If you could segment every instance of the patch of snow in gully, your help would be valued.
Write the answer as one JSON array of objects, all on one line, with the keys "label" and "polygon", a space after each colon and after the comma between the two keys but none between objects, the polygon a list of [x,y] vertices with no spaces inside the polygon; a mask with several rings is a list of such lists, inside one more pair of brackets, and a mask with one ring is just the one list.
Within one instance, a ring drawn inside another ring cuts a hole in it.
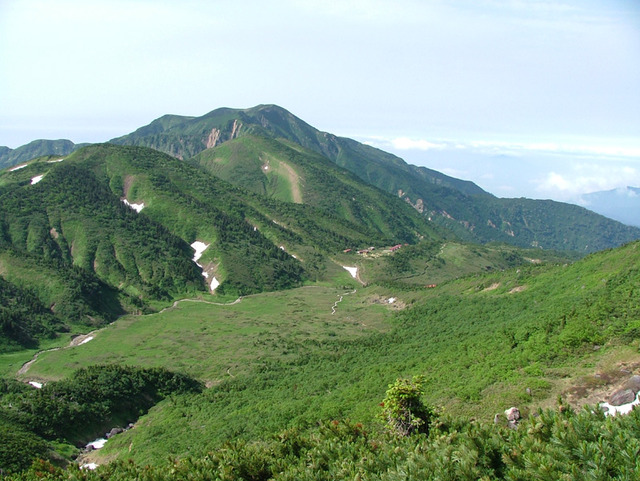
[{"label": "patch of snow in gully", "polygon": [[93,447],[93,449],[100,449],[104,446],[108,439],[104,438],[99,438],[87,444],[87,447]]},{"label": "patch of snow in gully", "polygon": [[134,210],[138,213],[145,207],[145,204],[143,203],[135,204],[137,203],[131,203],[126,199],[122,199],[123,203],[128,206]]},{"label": "patch of snow in gully", "polygon": [[9,170],[11,172],[19,170],[26,167],[29,164],[25,164],[21,165],[14,167]]},{"label": "patch of snow in gully", "polygon": [[357,273],[358,269],[357,267],[353,267],[341,266],[346,270],[347,270],[354,279],[357,277]]},{"label": "patch of snow in gully", "polygon": [[42,383],[35,381],[29,381],[28,385],[29,384],[38,389],[41,389],[43,385]]},{"label": "patch of snow in gully", "polygon": [[33,177],[31,180],[31,185],[37,184],[39,182],[43,179],[44,175],[40,175]]},{"label": "patch of snow in gully", "polygon": [[636,397],[632,402],[618,406],[614,406],[606,402],[598,404],[602,408],[607,408],[609,411],[605,411],[605,415],[610,416],[608,415],[614,416],[618,414],[628,414],[632,410],[635,405],[640,405],[640,391],[636,396]]},{"label": "patch of snow in gully", "polygon": [[[193,260],[196,264],[202,270],[202,274],[205,279],[208,279],[209,274],[203,270],[203,266],[198,262],[204,252],[210,245],[200,241],[194,241],[190,246],[195,250]],[[210,283],[210,289],[212,293],[220,284],[218,280],[214,276]]]}]

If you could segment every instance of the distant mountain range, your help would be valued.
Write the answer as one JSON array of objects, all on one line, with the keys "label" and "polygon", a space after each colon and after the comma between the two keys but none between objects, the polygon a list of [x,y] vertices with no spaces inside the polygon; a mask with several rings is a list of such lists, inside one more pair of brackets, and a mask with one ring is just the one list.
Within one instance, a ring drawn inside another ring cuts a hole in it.
[{"label": "distant mountain range", "polygon": [[601,191],[583,195],[582,197],[585,207],[595,212],[623,223],[632,226],[640,227],[640,188],[627,186],[626,188],[622,188],[605,191]]},{"label": "distant mountain range", "polygon": [[[203,168],[208,172],[237,186],[272,199],[319,207],[352,220],[366,217],[380,228],[385,221],[373,219],[367,212],[367,205],[374,197],[355,196],[348,190],[335,189],[334,178],[341,178],[340,185],[346,186],[357,178],[402,200],[425,218],[430,225],[463,240],[482,243],[502,242],[522,247],[537,247],[586,253],[616,246],[640,237],[640,229],[624,225],[575,205],[551,201],[496,198],[471,182],[457,179],[429,169],[408,164],[399,157],[353,140],[317,130],[281,107],[273,105],[261,105],[248,109],[217,109],[200,117],[166,115],[127,135],[111,140],[112,144],[148,147]],[[38,141],[40,148],[38,155],[51,154],[46,149],[46,141]],[[67,153],[77,147],[64,141]],[[15,165],[16,153],[26,146],[12,152]],[[345,171],[334,166],[352,172],[350,180]]]}]

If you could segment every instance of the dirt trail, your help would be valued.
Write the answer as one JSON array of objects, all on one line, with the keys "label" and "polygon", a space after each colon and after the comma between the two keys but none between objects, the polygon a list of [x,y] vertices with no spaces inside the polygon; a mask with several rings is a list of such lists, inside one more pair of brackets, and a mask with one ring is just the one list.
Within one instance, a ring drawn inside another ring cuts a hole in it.
[{"label": "dirt trail", "polygon": [[[26,374],[30,368],[36,361],[41,354],[45,353],[78,346],[90,341],[94,338],[96,334],[103,329],[95,330],[87,334],[82,334],[74,337],[67,346],[58,347],[37,352],[32,359],[24,364],[18,371],[16,375],[19,376]],[[226,306],[234,305],[238,303],[242,300],[242,296],[237,299],[229,303],[219,303],[197,299],[183,299],[175,301],[172,306],[162,309],[159,313],[165,312],[165,311],[176,308],[179,302],[189,301],[192,302],[201,302],[213,305]]]},{"label": "dirt trail", "polygon": [[98,332],[103,329],[98,329],[100,330],[95,330],[87,334],[82,334],[74,337],[67,346],[58,347],[45,350],[37,352],[31,360],[27,362],[21,367],[17,373],[18,376],[26,374],[29,369],[38,358],[41,354],[45,353],[78,346],[87,342],[93,339]]},{"label": "dirt trail", "polygon": [[333,316],[336,312],[337,307],[338,303],[342,302],[344,297],[344,296],[349,295],[355,294],[357,291],[355,288],[352,292],[350,292],[340,295],[340,296],[339,300],[336,301],[332,307],[332,314]]},{"label": "dirt trail", "polygon": [[235,300],[231,302],[225,303],[221,303],[209,301],[198,299],[194,299],[188,298],[177,300],[170,306],[165,308],[158,312],[158,314],[166,312],[166,311],[175,309],[180,302],[198,302],[212,305],[223,306],[229,306],[237,304],[243,299],[242,295]]}]

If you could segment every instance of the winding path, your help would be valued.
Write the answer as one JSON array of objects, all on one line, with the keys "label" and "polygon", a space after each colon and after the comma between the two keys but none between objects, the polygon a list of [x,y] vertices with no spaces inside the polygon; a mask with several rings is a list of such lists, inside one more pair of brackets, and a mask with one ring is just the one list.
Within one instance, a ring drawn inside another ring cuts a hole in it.
[{"label": "winding path", "polygon": [[[41,354],[58,350],[71,348],[88,342],[94,338],[96,334],[107,326],[100,329],[95,330],[87,334],[82,334],[75,337],[71,341],[68,346],[57,347],[37,352],[31,360],[26,362],[17,372],[16,376],[20,376],[26,374],[29,369],[36,361]],[[196,299],[190,299],[188,298],[175,301],[172,306],[165,308],[158,312],[158,314],[176,308],[178,303],[186,301],[193,302],[200,302],[213,305],[224,306],[234,305],[240,302],[243,297],[241,296],[234,301],[227,303],[220,303]]]},{"label": "winding path", "polygon": [[351,292],[349,292],[342,295],[340,295],[340,299],[336,301],[332,307],[332,314],[333,316],[336,312],[336,310],[338,303],[342,302],[345,295],[351,295],[356,293],[357,291],[357,289],[355,289]]},{"label": "winding path", "polygon": [[63,346],[40,351],[35,354],[33,358],[22,366],[17,373],[17,375],[24,375],[28,371],[31,366],[38,358],[43,353],[55,351],[63,349],[67,349],[73,347],[83,344],[89,341],[94,338],[95,334],[104,328],[97,330],[95,330],[87,334],[82,334],[74,337],[67,346]]},{"label": "winding path", "polygon": [[[174,302],[172,306],[167,307],[158,312],[157,314],[163,313],[169,310],[171,310],[177,307],[178,303],[183,302],[198,302],[212,305],[223,306],[229,306],[237,304],[244,298],[241,296],[232,302],[222,303],[207,301],[200,299],[194,299],[188,298],[177,300]],[[155,314],[157,313],[152,313]]]}]

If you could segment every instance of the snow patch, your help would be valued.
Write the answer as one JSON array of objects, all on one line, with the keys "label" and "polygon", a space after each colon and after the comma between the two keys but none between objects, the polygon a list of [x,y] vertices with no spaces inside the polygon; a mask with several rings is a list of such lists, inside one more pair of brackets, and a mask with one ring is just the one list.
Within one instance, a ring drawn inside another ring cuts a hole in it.
[{"label": "snow patch", "polygon": [[135,204],[137,203],[130,203],[126,198],[121,200],[128,206],[134,210],[138,213],[145,207],[145,204],[143,203]]},{"label": "snow patch", "polygon": [[62,158],[60,159],[50,160],[46,162],[48,163],[58,163],[63,161],[64,160],[66,159]]},{"label": "snow patch", "polygon": [[[205,272],[202,265],[198,262],[201,257],[210,244],[206,244],[200,241],[196,241],[191,244],[191,246],[195,251],[194,255],[193,260],[200,269],[202,269],[202,274],[205,279],[209,279],[209,273]],[[210,283],[210,290],[213,292],[220,284],[218,280],[214,276]]]},{"label": "snow patch", "polygon": [[196,241],[191,244],[191,246],[195,251],[194,255],[193,260],[198,266],[202,268],[202,267],[198,262],[204,252],[209,246],[211,244],[206,244],[200,241]]},{"label": "snow patch", "polygon": [[97,450],[103,448],[107,441],[107,439],[105,438],[99,438],[87,444],[86,447],[88,448],[90,447]]},{"label": "snow patch", "polygon": [[640,405],[640,391],[632,402],[618,406],[614,406],[606,402],[601,403],[598,405],[602,408],[607,408],[608,410],[604,412],[606,416],[614,416],[618,414],[628,414],[632,410],[635,405]]},{"label": "snow patch", "polygon": [[85,469],[94,470],[98,467],[98,464],[94,463],[89,463],[81,466],[81,469]]},{"label": "snow patch", "polygon": [[31,180],[31,185],[37,184],[39,182],[43,179],[44,175],[40,175],[33,177]]},{"label": "snow patch", "polygon": [[17,166],[10,169],[9,171],[11,172],[19,170],[26,167],[29,164],[24,164]]},{"label": "snow patch", "polygon": [[43,385],[42,383],[35,381],[29,381],[28,385],[29,384],[38,389],[41,389]]},{"label": "snow patch", "polygon": [[357,267],[353,267],[341,266],[346,270],[347,270],[354,279],[357,277],[357,273],[358,269]]},{"label": "snow patch", "polygon": [[396,298],[394,297],[392,297],[388,299],[388,302],[389,304],[393,304],[396,300]]},{"label": "snow patch", "polygon": [[78,345],[82,345],[87,343],[94,339],[94,337],[92,336],[88,336],[88,337],[82,340]]}]

